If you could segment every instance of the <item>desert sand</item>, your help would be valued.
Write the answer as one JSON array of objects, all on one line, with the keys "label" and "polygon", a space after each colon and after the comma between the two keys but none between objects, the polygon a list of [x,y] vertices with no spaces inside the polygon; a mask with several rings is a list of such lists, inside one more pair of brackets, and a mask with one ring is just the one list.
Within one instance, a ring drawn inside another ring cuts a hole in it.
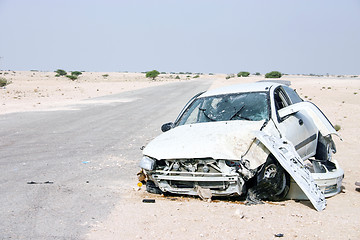
[{"label": "desert sand", "polygon": [[[246,206],[240,201],[216,200],[212,202],[205,202],[198,198],[174,196],[166,197],[147,193],[143,187],[137,187],[136,171],[131,179],[121,187],[124,197],[115,206],[108,218],[89,227],[88,239],[277,239],[276,234],[283,234],[282,239],[360,239],[360,193],[356,189],[355,182],[360,180],[359,150],[360,138],[360,130],[358,121],[360,117],[360,77],[347,76],[343,77],[332,76],[318,77],[287,75],[280,79],[291,81],[291,87],[295,88],[302,98],[314,102],[326,115],[332,123],[342,126],[339,132],[343,140],[334,137],[338,152],[334,155],[345,172],[342,193],[327,199],[327,207],[323,212],[317,212],[308,201],[298,201],[290,200],[278,202],[267,202],[261,205]],[[192,81],[182,74],[180,80],[176,80],[174,75],[159,76],[155,82],[145,78],[144,74],[136,73],[83,73],[78,80],[72,81],[64,77],[55,78],[55,73],[47,72],[36,72],[2,71],[0,77],[4,77],[13,82],[0,90],[0,114],[4,114],[23,111],[54,110],[91,98],[179,81]],[[202,75],[198,80],[213,81],[212,88],[239,83],[263,80],[264,76],[252,76],[245,78],[236,78],[225,79],[226,74]],[[143,198],[155,199],[156,203],[142,203]]]}]

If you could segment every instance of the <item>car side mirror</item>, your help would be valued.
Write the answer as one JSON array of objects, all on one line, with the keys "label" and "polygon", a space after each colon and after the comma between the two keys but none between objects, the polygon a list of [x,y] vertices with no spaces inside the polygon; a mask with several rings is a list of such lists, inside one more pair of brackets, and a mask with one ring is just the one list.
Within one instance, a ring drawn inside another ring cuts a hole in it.
[{"label": "car side mirror", "polygon": [[162,133],[163,132],[169,131],[172,127],[173,129],[173,123],[171,122],[167,123],[166,123],[161,126]]}]

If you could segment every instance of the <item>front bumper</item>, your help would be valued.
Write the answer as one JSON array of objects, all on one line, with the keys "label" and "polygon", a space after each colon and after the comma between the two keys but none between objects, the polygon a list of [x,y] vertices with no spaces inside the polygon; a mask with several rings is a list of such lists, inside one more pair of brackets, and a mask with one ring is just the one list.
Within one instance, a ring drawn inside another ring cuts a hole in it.
[{"label": "front bumper", "polygon": [[158,170],[156,171],[148,172],[147,174],[150,180],[154,181],[155,184],[164,192],[168,192],[178,194],[194,195],[198,195],[197,187],[205,188],[206,189],[210,189],[213,196],[218,196],[241,195],[243,192],[244,184],[244,180],[237,174],[212,173],[190,172],[165,171]]}]

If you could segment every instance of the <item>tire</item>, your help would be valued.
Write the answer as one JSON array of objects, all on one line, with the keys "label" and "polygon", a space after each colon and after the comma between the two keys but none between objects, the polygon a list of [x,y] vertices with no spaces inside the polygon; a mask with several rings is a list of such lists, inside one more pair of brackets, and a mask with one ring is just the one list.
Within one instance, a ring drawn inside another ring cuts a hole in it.
[{"label": "tire", "polygon": [[146,191],[150,193],[157,194],[162,194],[163,192],[161,191],[159,187],[157,187],[153,181],[147,181],[146,184]]},{"label": "tire", "polygon": [[290,176],[283,168],[278,161],[274,160],[274,156],[269,156],[267,160],[258,173],[257,178],[257,182],[256,191],[261,199],[266,199],[272,201],[277,201],[284,200],[289,191],[290,187]]}]

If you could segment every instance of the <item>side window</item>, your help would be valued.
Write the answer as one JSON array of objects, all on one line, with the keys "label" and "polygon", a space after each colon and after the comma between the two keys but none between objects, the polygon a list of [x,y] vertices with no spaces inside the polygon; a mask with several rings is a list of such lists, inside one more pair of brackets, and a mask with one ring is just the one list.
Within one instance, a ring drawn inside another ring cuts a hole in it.
[{"label": "side window", "polygon": [[275,106],[277,111],[281,109],[290,105],[291,105],[291,103],[283,89],[281,87],[277,87],[279,88],[275,89],[274,94]]},{"label": "side window", "polygon": [[290,99],[292,104],[298,103],[303,101],[296,92],[296,91],[290,88],[291,87],[283,86],[284,91],[286,92]]}]

